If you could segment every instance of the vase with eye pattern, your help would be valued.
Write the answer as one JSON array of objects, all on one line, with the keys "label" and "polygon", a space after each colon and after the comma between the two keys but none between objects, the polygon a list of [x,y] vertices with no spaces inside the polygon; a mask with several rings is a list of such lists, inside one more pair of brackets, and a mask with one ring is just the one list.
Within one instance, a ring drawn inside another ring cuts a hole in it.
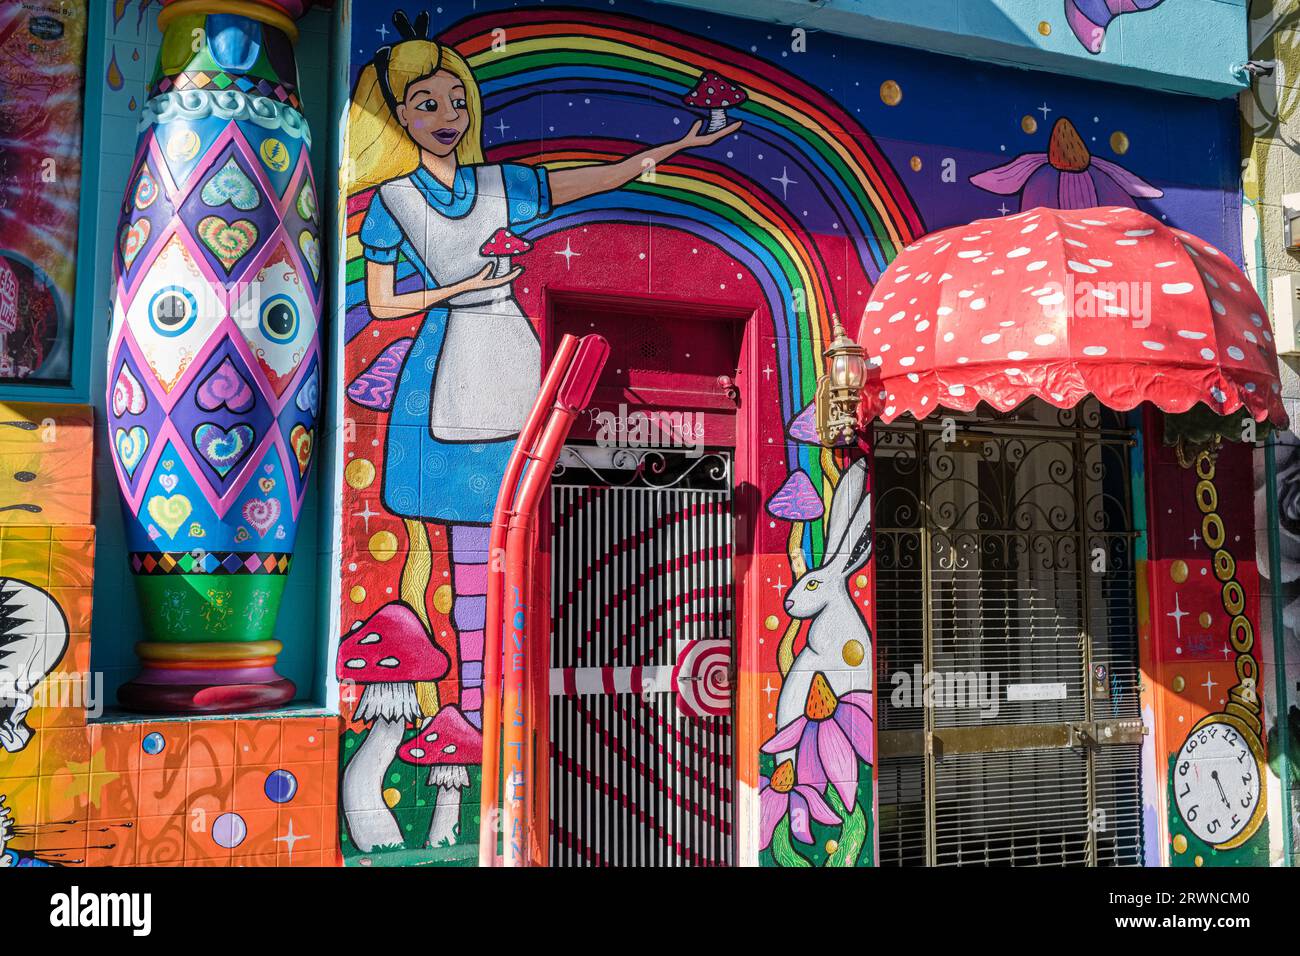
[{"label": "vase with eye pattern", "polygon": [[317,329],[323,281],[317,195],[310,165],[310,133],[301,111],[293,46],[305,0],[255,0],[234,5],[214,0],[168,0],[159,18],[163,41],[140,119],[140,131],[117,231],[107,375],[107,426],[126,527],[125,535],[145,631],[136,647],[142,670],[118,692],[123,707],[148,712],[223,713],[275,707],[294,698],[295,686],[277,672],[276,625],[317,437],[322,373]]}]

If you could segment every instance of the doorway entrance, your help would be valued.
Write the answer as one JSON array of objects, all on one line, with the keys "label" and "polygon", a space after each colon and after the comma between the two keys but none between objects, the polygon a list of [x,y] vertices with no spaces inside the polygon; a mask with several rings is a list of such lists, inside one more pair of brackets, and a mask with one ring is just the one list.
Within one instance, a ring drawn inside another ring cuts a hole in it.
[{"label": "doorway entrance", "polygon": [[550,568],[549,859],[552,866],[726,866],[734,862],[733,804],[734,497],[742,324],[714,316],[666,312],[661,303],[564,302],[551,319],[554,332],[601,333],[611,344],[610,360],[587,416],[579,421],[552,477],[547,548]]},{"label": "doorway entrance", "polygon": [[1089,400],[1068,411],[1033,402],[1005,415],[988,411],[900,421],[874,429],[874,455],[879,817],[880,865],[1140,865],[1142,857],[1140,686],[1130,460],[1136,436],[1123,417]]}]

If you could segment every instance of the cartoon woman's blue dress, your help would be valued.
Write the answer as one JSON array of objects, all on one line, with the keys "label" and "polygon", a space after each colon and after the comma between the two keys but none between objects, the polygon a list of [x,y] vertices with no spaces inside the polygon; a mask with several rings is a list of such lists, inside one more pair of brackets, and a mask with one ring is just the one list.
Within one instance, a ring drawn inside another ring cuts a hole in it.
[{"label": "cartoon woman's blue dress", "polygon": [[[389,510],[404,517],[445,522],[488,524],[511,447],[534,400],[540,377],[540,348],[535,331],[515,301],[509,284],[454,296],[446,306],[429,310],[410,348],[399,376],[388,427],[382,499]],[[478,251],[501,228],[513,228],[550,214],[550,188],[544,168],[518,165],[460,166],[450,189],[439,182],[424,168],[378,187],[360,231],[364,255],[371,262],[397,265],[398,292],[441,287],[469,278],[497,260]]]}]

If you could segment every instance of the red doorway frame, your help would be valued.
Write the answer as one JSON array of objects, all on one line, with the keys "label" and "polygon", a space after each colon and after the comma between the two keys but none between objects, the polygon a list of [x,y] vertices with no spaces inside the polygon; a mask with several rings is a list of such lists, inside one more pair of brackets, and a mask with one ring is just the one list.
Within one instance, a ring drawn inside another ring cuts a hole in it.
[{"label": "red doorway frame", "polygon": [[[551,360],[558,337],[556,315],[575,306],[642,315],[668,314],[675,318],[729,322],[740,331],[739,366],[732,381],[739,392],[739,404],[734,417],[733,492],[734,521],[733,538],[734,623],[733,762],[733,859],[737,866],[758,865],[758,756],[760,741],[760,706],[758,640],[760,632],[758,569],[754,547],[762,503],[759,480],[760,414],[754,376],[761,367],[761,314],[758,306],[718,300],[637,293],[593,293],[582,289],[542,288],[544,314],[539,326],[543,368]],[[539,510],[536,591],[533,597],[540,634],[533,637],[533,648],[546,647],[543,667],[549,667],[551,552],[551,515],[548,497]],[[535,768],[535,832],[542,834],[542,865],[549,865],[549,727],[546,723],[547,754],[539,755]],[[611,352],[609,366],[618,366],[618,352]],[[543,707],[542,721],[549,721],[549,707]],[[784,422],[777,431],[784,435]]]}]

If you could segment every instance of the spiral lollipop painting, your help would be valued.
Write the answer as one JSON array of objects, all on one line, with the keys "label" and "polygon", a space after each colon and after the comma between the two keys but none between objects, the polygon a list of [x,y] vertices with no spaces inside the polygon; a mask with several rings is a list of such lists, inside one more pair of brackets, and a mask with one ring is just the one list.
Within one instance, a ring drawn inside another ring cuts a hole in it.
[{"label": "spiral lollipop painting", "polygon": [[107,426],[124,512],[129,558],[149,635],[137,648],[144,671],[119,692],[123,705],[142,710],[216,712],[270,706],[292,699],[296,688],[274,670],[281,645],[273,637],[317,434],[320,376],[317,326],[321,302],[321,245],[316,194],[310,164],[310,133],[300,110],[293,42],[304,2],[285,0],[241,4],[239,14],[222,13],[228,4],[168,1],[158,20],[165,37],[141,118],[139,141],[116,235],[114,299],[109,349]]}]

